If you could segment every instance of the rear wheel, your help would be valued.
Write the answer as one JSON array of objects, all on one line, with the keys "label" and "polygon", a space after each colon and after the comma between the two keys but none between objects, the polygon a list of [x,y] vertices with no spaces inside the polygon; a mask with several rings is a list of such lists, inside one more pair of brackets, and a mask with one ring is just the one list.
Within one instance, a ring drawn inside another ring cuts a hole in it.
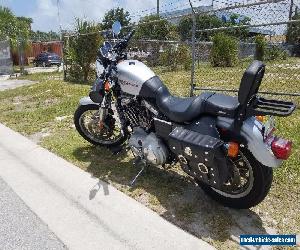
[{"label": "rear wheel", "polygon": [[102,124],[100,123],[99,112],[99,105],[89,104],[91,105],[83,105],[78,107],[74,115],[74,123],[77,130],[82,137],[94,145],[98,145],[110,147],[121,145],[127,138],[126,133],[123,132],[121,125],[117,116],[112,109],[109,109],[108,113]]},{"label": "rear wheel", "polygon": [[199,185],[210,197],[228,207],[243,209],[249,208],[257,205],[265,198],[269,191],[271,186],[273,176],[273,172],[272,168],[266,167],[256,160],[253,156],[247,149],[243,149],[238,156],[234,161],[240,181],[238,185],[234,184],[234,180],[229,180],[224,186],[223,184],[222,190],[218,190],[198,181],[197,181]]}]

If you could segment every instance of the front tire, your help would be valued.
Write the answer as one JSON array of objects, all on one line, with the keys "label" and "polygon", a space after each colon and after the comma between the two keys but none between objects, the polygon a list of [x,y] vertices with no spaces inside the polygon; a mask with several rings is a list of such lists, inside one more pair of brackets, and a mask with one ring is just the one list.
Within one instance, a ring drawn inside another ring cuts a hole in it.
[{"label": "front tire", "polygon": [[247,209],[251,207],[255,206],[265,199],[270,189],[272,183],[273,175],[273,169],[265,166],[258,162],[249,151],[246,149],[242,151],[245,158],[249,164],[251,169],[252,179],[249,188],[244,193],[238,194],[233,194],[227,193],[223,191],[217,190],[207,185],[196,180],[199,186],[213,199],[219,202],[228,207],[239,209]]},{"label": "front tire", "polygon": [[94,104],[91,104],[87,105],[80,105],[75,112],[74,117],[74,122],[76,129],[81,136],[86,140],[91,143],[95,145],[110,147],[118,146],[124,143],[127,138],[127,134],[125,133],[121,133],[119,137],[114,140],[104,139],[100,137],[99,137],[91,132],[84,126],[83,121],[85,113],[89,112],[93,112],[96,114],[99,109],[99,105]]}]

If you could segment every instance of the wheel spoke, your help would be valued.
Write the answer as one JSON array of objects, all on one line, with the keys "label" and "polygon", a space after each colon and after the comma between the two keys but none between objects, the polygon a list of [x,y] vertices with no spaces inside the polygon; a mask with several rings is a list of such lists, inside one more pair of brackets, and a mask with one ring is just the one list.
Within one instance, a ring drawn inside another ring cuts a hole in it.
[{"label": "wheel spoke", "polygon": [[116,119],[114,118],[115,114],[108,114],[104,121],[103,128],[100,128],[99,123],[99,113],[94,110],[88,110],[82,114],[79,120],[80,125],[82,129],[82,130],[86,136],[100,143],[104,143],[108,142],[111,143],[119,139],[123,136],[121,129],[120,123],[115,122]]},{"label": "wheel spoke", "polygon": [[247,194],[251,190],[253,182],[253,177],[252,168],[246,157],[244,156],[242,152],[239,152],[238,158],[234,159],[236,160],[231,160],[231,162],[238,173],[236,173],[239,180],[238,184],[233,184],[235,183],[232,179],[228,181],[230,182],[226,184],[225,183],[223,189],[219,190],[213,188],[216,192],[220,193],[225,196],[229,195],[230,196],[242,196]]}]

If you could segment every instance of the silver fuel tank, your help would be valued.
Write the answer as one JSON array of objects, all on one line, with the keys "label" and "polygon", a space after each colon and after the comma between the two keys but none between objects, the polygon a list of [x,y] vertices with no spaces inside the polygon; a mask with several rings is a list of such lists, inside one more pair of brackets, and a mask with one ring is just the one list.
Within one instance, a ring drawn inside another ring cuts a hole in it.
[{"label": "silver fuel tank", "polygon": [[125,60],[117,64],[117,70],[118,74],[117,74],[120,86],[122,91],[129,94],[134,95],[139,95],[141,89],[144,83],[151,78],[155,76],[155,73],[148,67],[143,63],[137,60]]}]

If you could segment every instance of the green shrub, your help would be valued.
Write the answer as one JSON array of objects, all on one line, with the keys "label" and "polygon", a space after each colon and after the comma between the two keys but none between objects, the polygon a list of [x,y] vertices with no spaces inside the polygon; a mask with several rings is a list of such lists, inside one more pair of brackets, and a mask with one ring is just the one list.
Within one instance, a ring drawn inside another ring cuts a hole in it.
[{"label": "green shrub", "polygon": [[65,51],[66,60],[68,61],[70,80],[81,82],[85,82],[89,80],[90,76],[94,77],[95,75],[93,71],[92,64],[95,62],[98,49],[101,43],[102,39],[98,31],[98,27],[95,23],[80,20],[76,18],[76,25],[75,30],[78,35],[69,37],[65,39]]},{"label": "green shrub", "polygon": [[184,60],[184,62],[183,66],[184,70],[189,71],[187,70],[191,70],[192,64],[192,56],[190,55],[189,57]]},{"label": "green shrub", "polygon": [[255,59],[258,60],[263,61],[265,56],[266,50],[266,46],[267,44],[264,36],[260,35],[257,35],[255,38],[256,49],[255,54]]},{"label": "green shrub", "polygon": [[169,68],[171,68],[173,66],[172,61],[172,57],[174,56],[175,48],[172,46],[168,46],[159,56],[159,63],[161,66],[165,66]]},{"label": "green shrub", "polygon": [[265,59],[266,61],[281,60],[286,60],[288,55],[286,51],[279,47],[274,45],[273,45],[269,48],[267,48],[266,53]]},{"label": "green shrub", "polygon": [[267,46],[267,43],[264,37],[265,36],[259,35],[255,37],[256,48],[255,59],[262,61],[284,60],[286,60],[288,55],[286,51],[279,47],[275,45]]},{"label": "green shrub", "polygon": [[165,66],[171,71],[177,70],[181,67],[183,67],[183,69],[188,70],[191,68],[192,59],[191,58],[191,53],[190,49],[187,45],[181,44],[177,46],[173,45],[168,47],[164,52],[160,54],[159,59],[160,65]]},{"label": "green shrub", "polygon": [[211,63],[213,67],[232,67],[236,65],[238,61],[238,42],[234,37],[227,35],[223,33],[217,33],[213,38],[213,44],[210,57]]}]

